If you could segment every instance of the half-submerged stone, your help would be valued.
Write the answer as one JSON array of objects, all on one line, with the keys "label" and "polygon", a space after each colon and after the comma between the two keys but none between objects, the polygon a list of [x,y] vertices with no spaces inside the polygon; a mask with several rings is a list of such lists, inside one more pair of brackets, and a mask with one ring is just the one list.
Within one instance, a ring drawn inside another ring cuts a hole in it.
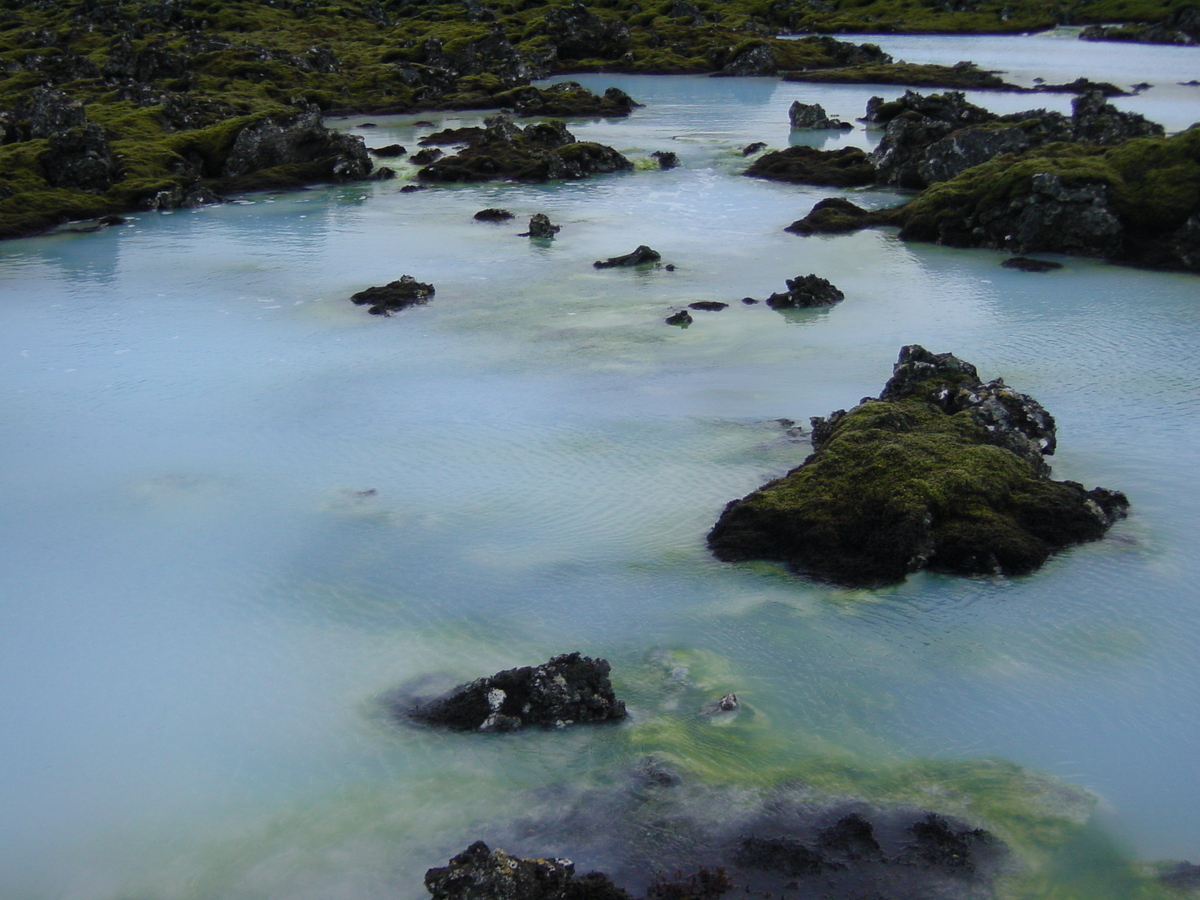
[{"label": "half-submerged stone", "polygon": [[866,399],[856,408],[813,419],[813,454],[800,466],[726,508],[707,538],[711,550],[722,560],[770,559],[784,562],[795,570],[837,583],[864,587],[902,581],[908,573],[924,569],[960,574],[1025,574],[1041,566],[1055,550],[1100,538],[1128,510],[1128,499],[1119,492],[1051,480],[1044,457],[1055,450],[1055,421],[1035,400],[1006,386],[1001,379],[983,384],[973,366],[949,354],[934,354],[915,344],[903,348],[891,379],[878,400]]},{"label": "half-submerged stone", "polygon": [[426,304],[435,293],[433,284],[419,282],[412,276],[404,274],[401,278],[384,286],[374,286],[353,294],[350,299],[357,305],[370,305],[369,312],[375,315],[389,315],[393,312],[415,305]]},{"label": "half-submerged stone", "polygon": [[814,274],[786,280],[787,291],[782,293],[772,293],[766,300],[767,305],[774,309],[804,309],[831,306],[844,299],[844,293],[829,281]]},{"label": "half-submerged stone", "polygon": [[627,267],[658,263],[661,259],[661,254],[645,245],[640,245],[632,252],[622,256],[612,257],[606,260],[598,260],[593,263],[594,268]]},{"label": "half-submerged stone", "polygon": [[493,732],[510,731],[529,726],[561,727],[569,724],[619,720],[626,716],[624,703],[616,698],[609,679],[610,665],[606,660],[586,657],[577,652],[558,656],[539,666],[514,668],[459,686],[440,698],[417,702],[406,714],[414,720],[461,731]]}]

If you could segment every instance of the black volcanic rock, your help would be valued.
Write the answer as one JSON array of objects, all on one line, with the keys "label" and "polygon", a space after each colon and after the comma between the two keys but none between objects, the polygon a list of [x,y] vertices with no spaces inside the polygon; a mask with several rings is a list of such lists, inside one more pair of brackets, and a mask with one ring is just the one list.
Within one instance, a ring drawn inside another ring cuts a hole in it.
[{"label": "black volcanic rock", "polygon": [[829,281],[814,274],[804,275],[786,281],[787,291],[782,293],[772,293],[766,300],[767,305],[774,309],[802,309],[831,306],[844,299],[844,293],[833,285]]}]

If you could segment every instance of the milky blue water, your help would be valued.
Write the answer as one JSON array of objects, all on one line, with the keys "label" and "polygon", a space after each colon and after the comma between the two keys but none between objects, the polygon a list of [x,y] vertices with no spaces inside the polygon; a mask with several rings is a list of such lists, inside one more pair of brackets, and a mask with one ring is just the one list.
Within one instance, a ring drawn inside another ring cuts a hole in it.
[{"label": "milky blue water", "polygon": [[[621,86],[646,105],[627,120],[572,122],[572,130],[645,162],[636,171],[567,185],[467,185],[400,194],[398,182],[320,188],[191,211],[137,216],[124,228],[0,243],[0,717],[0,866],[7,896],[23,898],[421,898],[420,874],[526,808],[532,790],[632,762],[631,728],[675,722],[669,684],[650,675],[662,660],[688,660],[704,696],[735,690],[755,715],[749,740],[803,759],[853,759],[869,769],[924,759],[1005,759],[1099,795],[1096,822],[1117,846],[1142,859],[1200,858],[1197,698],[1200,479],[1197,470],[1200,281],[1077,259],[1044,276],[1000,269],[1000,254],[901,243],[891,231],[802,239],[781,231],[829,191],[746,180],[741,148],[752,141],[871,144],[869,132],[802,138],[787,131],[787,106],[799,98],[851,119],[880,88],[786,85],[769,79],[584,77],[591,87]],[[844,591],[809,583],[768,566],[728,567],[709,558],[702,539],[724,504],[799,463],[809,451],[775,420],[802,422],[879,392],[903,343],[957,354],[1041,401],[1059,421],[1055,476],[1127,491],[1134,509],[1107,540],[1070,551],[1027,579],[920,577],[882,591]],[[608,658],[633,715],[629,727],[475,740],[400,728],[380,714],[380,695],[428,672],[465,680],[574,649]],[[812,271],[838,284],[847,300],[829,311],[784,314],[740,303]],[[351,293],[405,274],[436,284],[434,302],[383,320],[348,302]],[[414,141],[437,126],[479,122],[479,116],[419,116],[339,122],[373,146]],[[677,270],[595,270],[590,263],[646,243]],[[662,319],[696,299],[732,303],[680,330]],[[1063,44],[1124,70],[1142,47]],[[563,226],[553,243],[516,236],[535,211]],[[918,46],[972,59],[977,42],[922,38]],[[515,212],[513,225],[477,224],[472,213],[492,205]],[[684,165],[664,173],[646,164],[654,150],[676,150]],[[970,99],[997,109],[1017,99],[982,93]],[[730,774],[753,778],[752,747]],[[883,206],[896,195],[866,191],[856,201]],[[1173,105],[1176,124],[1195,110]]]}]

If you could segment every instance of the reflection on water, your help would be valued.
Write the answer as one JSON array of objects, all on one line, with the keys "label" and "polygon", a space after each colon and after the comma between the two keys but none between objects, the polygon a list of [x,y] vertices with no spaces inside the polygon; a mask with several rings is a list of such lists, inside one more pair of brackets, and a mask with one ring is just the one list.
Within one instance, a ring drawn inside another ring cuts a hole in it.
[{"label": "reflection on water", "polygon": [[[1196,568],[1197,313],[1194,277],[1121,269],[1081,259],[1045,276],[1002,270],[997,254],[900,243],[890,231],[801,239],[781,231],[830,191],[740,178],[748,142],[788,143],[787,107],[797,97],[853,119],[872,90],[762,80],[580,76],[593,87],[616,83],[646,105],[627,120],[572,123],[576,133],[631,153],[674,148],[685,165],[566,185],[471,185],[401,194],[395,182],[256,196],[241,204],[136,219],[129,228],[0,244],[0,482],[6,515],[0,528],[0,707],[8,738],[0,747],[0,864],[10,896],[101,898],[421,897],[420,873],[482,836],[518,840],[515,822],[533,806],[621,780],[643,754],[665,753],[703,775],[762,786],[785,772],[827,790],[913,803],[934,801],[997,823],[1021,853],[1040,860],[1039,828],[1094,790],[1104,799],[1097,831],[1074,834],[1039,876],[1066,885],[1108,879],[1128,847],[1148,858],[1200,856],[1195,828]],[[1037,575],[1011,581],[920,576],[883,591],[844,591],[804,582],[768,565],[722,566],[707,556],[702,537],[725,503],[802,461],[809,446],[789,427],[879,392],[904,342],[954,352],[1043,402],[1060,424],[1056,476],[1126,490],[1135,506],[1109,539],[1059,557]],[[398,727],[379,714],[380,695],[430,673],[462,681],[574,649],[609,658],[633,714],[627,727],[472,740]],[[405,273],[437,285],[434,302],[382,321],[348,302],[350,293]],[[827,311],[784,313],[740,303],[811,271],[834,282],[847,298]],[[645,242],[678,268],[598,271],[591,264]],[[755,715],[717,729],[692,707],[734,690]],[[371,142],[412,144],[427,129],[415,117],[379,118]],[[667,311],[701,299],[731,303],[682,330],[663,325]],[[535,211],[564,226],[548,245],[517,236]],[[513,223],[483,226],[471,216],[489,205],[511,209]],[[895,195],[862,190],[855,201],[880,206]],[[873,138],[860,128],[834,140],[866,146]]]}]

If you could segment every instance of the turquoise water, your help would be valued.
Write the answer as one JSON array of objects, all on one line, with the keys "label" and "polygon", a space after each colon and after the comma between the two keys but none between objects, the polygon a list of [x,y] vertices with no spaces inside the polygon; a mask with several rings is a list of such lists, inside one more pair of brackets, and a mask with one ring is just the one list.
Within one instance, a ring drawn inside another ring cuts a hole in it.
[{"label": "turquoise water", "polygon": [[[0,244],[0,492],[6,513],[0,526],[0,709],[7,739],[0,744],[0,863],[8,896],[27,898],[421,898],[420,874],[478,837],[510,837],[507,823],[545,801],[546,785],[598,783],[648,750],[670,752],[749,784],[781,759],[810,775],[833,759],[880,771],[930,760],[1004,759],[1098,795],[1096,826],[1118,850],[1144,859],[1199,858],[1197,728],[1198,439],[1200,320],[1197,279],[1067,258],[1062,271],[1037,276],[999,268],[1000,254],[901,244],[890,231],[801,239],[780,230],[830,192],[739,178],[748,142],[788,143],[787,106],[798,97],[851,119],[877,89],[785,85],[767,79],[586,77],[590,86],[620,85],[646,106],[627,120],[571,123],[572,130],[644,160],[658,148],[678,151],[684,166],[551,186],[477,185],[399,194],[397,182],[310,189],[189,212],[141,215],[125,227]],[[954,353],[1039,399],[1059,420],[1055,476],[1127,491],[1134,511],[1105,541],[1068,552],[1028,579],[978,580],[922,575],[890,590],[848,592],[807,583],[767,566],[728,567],[709,558],[702,538],[725,503],[800,462],[809,451],[775,420],[825,414],[879,392],[903,343]],[[608,658],[633,716],[629,726],[478,740],[399,728],[380,714],[381,695],[429,672],[464,680],[574,649]],[[847,300],[829,311],[789,314],[739,303],[811,271],[833,280]],[[386,320],[368,316],[348,295],[405,274],[436,284],[434,301]],[[735,752],[688,717],[693,705],[733,689],[754,712]],[[378,146],[477,118],[425,115],[338,123]],[[645,242],[677,270],[595,270],[590,264]],[[683,330],[662,324],[671,310],[702,298],[732,303]],[[535,211],[564,226],[553,243],[516,237]],[[476,224],[472,213],[490,205],[514,211],[513,225]],[[605,858],[583,839],[554,850],[599,865]],[[682,698],[666,673],[683,665],[695,683]],[[983,788],[962,812],[983,817],[992,799]],[[861,191],[858,202],[882,206],[895,195]],[[826,144],[872,142],[861,128]]]}]

